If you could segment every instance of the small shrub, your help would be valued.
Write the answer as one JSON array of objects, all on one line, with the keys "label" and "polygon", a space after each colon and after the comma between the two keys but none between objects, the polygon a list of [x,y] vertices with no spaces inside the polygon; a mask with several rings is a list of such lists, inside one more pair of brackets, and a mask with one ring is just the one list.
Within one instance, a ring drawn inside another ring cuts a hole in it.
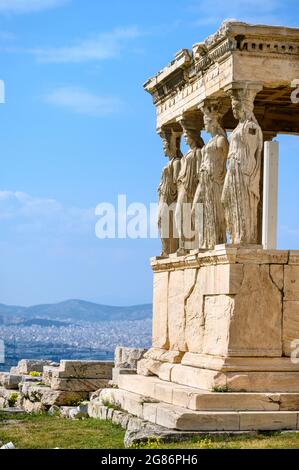
[{"label": "small shrub", "polygon": [[226,385],[224,386],[214,386],[212,389],[213,392],[224,393],[230,392],[231,390]]},{"label": "small shrub", "polygon": [[40,372],[34,371],[30,371],[28,375],[32,377],[39,377],[43,374]]},{"label": "small shrub", "polygon": [[69,400],[67,406],[71,406],[76,407],[81,405],[82,404],[84,400],[83,399],[79,399],[75,400],[75,399],[73,400]]},{"label": "small shrub", "polygon": [[148,440],[143,440],[142,442],[138,442],[131,445],[130,447],[134,449],[141,449],[145,448],[150,449],[157,449],[161,448],[161,442],[162,444],[161,438],[153,436],[150,436],[146,439]]},{"label": "small shrub", "polygon": [[8,399],[8,405],[9,407],[13,407],[15,406],[18,399],[18,394],[19,393],[15,392],[11,394]]},{"label": "small shrub", "polygon": [[118,403],[114,403],[116,404],[111,403],[108,399],[103,399],[102,402],[103,406],[106,406],[107,408],[119,411],[121,410],[121,405]]}]

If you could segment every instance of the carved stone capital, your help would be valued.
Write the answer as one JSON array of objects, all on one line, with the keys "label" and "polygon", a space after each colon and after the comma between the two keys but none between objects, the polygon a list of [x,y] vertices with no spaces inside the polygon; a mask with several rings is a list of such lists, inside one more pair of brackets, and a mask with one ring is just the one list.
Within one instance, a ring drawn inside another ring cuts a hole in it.
[{"label": "carved stone capital", "polygon": [[230,107],[230,103],[229,100],[223,97],[216,97],[214,98],[208,98],[202,101],[198,106],[198,107],[204,116],[208,116],[212,118],[215,118],[220,123],[222,119],[225,114],[226,114]]},{"label": "carved stone capital", "polygon": [[254,105],[254,101],[257,94],[263,89],[263,85],[258,82],[251,82],[243,81],[241,82],[233,82],[229,85],[224,88],[224,90],[231,99],[233,101],[239,101],[246,107],[253,111]]}]

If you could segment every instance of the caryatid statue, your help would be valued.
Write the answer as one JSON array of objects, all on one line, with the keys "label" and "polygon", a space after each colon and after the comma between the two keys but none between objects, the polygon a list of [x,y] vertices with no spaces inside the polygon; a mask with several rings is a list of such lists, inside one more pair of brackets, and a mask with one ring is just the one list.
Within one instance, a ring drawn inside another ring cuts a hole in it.
[{"label": "caryatid statue", "polygon": [[256,90],[245,87],[240,89],[234,89],[230,92],[232,101],[232,108],[234,116],[239,122],[230,137],[227,172],[224,184],[222,198],[222,202],[224,206],[227,226],[232,244],[258,244],[258,206],[260,198],[260,181],[261,159],[263,144],[263,137],[261,129],[253,113]]},{"label": "caryatid statue", "polygon": [[[192,213],[195,229],[199,231],[198,236],[198,248],[205,249],[213,249],[216,244],[221,244],[226,242],[226,226],[224,208],[221,202],[221,198],[226,172],[226,163],[228,152],[228,142],[226,133],[222,128],[219,121],[224,113],[220,114],[220,107],[218,101],[214,100],[206,100],[201,108],[204,116],[205,131],[211,134],[211,138],[207,144],[201,149],[202,157],[199,173],[199,181],[193,202]],[[202,223],[197,229],[197,224],[198,220],[194,220],[200,213],[197,209],[203,210]]]},{"label": "caryatid statue", "polygon": [[161,130],[160,134],[163,144],[164,155],[169,158],[167,165],[163,168],[160,183],[158,189],[159,202],[158,209],[158,225],[162,246],[162,251],[161,256],[166,256],[177,251],[178,247],[178,237],[175,228],[174,214],[175,212],[175,206],[177,199],[177,181],[180,170],[182,154],[180,148],[180,134],[171,129]]},{"label": "caryatid statue", "polygon": [[201,162],[201,149],[204,145],[197,122],[193,119],[184,119],[180,121],[182,127],[185,142],[190,148],[181,160],[181,168],[179,173],[177,186],[178,192],[176,209],[175,214],[175,218],[176,228],[178,232],[179,242],[178,254],[185,254],[187,250],[194,248],[194,237],[193,228],[191,222],[191,212],[194,197],[198,183],[198,175]]}]

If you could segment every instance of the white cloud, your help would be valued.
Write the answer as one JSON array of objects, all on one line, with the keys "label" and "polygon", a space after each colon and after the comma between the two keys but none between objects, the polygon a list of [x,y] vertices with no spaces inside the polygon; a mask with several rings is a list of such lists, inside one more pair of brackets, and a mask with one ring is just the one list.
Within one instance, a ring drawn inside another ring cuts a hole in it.
[{"label": "white cloud", "polygon": [[25,13],[36,12],[52,8],[61,6],[70,1],[68,0],[0,0],[0,13],[15,13],[13,14]]},{"label": "white cloud", "polygon": [[55,199],[34,197],[26,193],[18,191],[0,191],[0,218],[2,230],[11,229],[14,233],[38,235],[42,234],[47,235],[60,235],[58,236],[89,233],[93,234],[96,220],[94,213],[94,209],[83,209],[75,207],[66,207]]},{"label": "white cloud", "polygon": [[191,4],[191,9],[199,14],[196,23],[199,26],[214,25],[214,24],[219,25],[224,19],[233,18],[242,21],[259,24],[276,24],[285,23],[285,20],[281,16],[279,11],[282,6],[281,0],[231,0],[228,2],[221,0],[212,0],[208,1],[200,0],[194,0]]},{"label": "white cloud", "polygon": [[32,49],[30,52],[35,55],[39,62],[50,63],[79,63],[97,60],[98,61],[117,57],[130,40],[140,36],[140,31],[135,27],[129,27],[125,28],[117,28],[109,32],[101,33],[85,39],[73,43],[69,45],[53,48],[40,48]]},{"label": "white cloud", "polygon": [[44,97],[44,101],[48,104],[67,109],[76,113],[97,117],[105,116],[111,114],[119,112],[122,107],[122,101],[115,97],[101,96],[91,93],[84,89],[76,87],[62,87],[54,90]]}]

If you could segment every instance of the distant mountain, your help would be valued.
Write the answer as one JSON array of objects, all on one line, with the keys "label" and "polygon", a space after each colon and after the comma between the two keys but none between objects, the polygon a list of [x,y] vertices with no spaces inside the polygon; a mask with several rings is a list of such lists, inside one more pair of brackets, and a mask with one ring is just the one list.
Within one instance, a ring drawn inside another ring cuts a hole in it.
[{"label": "distant mountain", "polygon": [[50,304],[38,305],[30,307],[8,306],[0,303],[0,316],[4,318],[6,323],[14,317],[18,317],[20,322],[27,321],[31,319],[48,319],[61,321],[77,321],[79,320],[92,322],[122,320],[140,320],[152,317],[152,304],[147,304],[124,307],[122,306],[110,306],[79,300],[69,300],[54,304]]}]

